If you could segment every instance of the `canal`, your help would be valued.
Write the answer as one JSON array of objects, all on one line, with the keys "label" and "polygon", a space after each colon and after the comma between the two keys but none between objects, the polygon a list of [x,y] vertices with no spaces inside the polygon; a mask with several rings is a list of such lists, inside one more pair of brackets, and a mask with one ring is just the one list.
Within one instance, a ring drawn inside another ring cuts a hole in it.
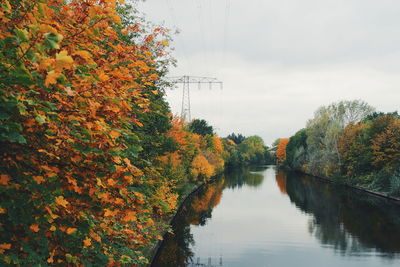
[{"label": "canal", "polygon": [[203,187],[188,199],[174,220],[172,234],[167,234],[157,254],[152,266],[158,267],[193,266],[263,267],[342,266],[400,266],[400,206],[389,201],[347,188],[324,182],[318,179],[301,174],[276,170],[275,165],[250,169],[238,169],[222,175],[212,183]]}]

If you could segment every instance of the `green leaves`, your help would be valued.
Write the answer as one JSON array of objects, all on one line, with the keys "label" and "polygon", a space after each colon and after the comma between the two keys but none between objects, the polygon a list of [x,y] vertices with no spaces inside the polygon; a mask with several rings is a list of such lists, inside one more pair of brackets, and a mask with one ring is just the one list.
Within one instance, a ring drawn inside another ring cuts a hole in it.
[{"label": "green leaves", "polygon": [[23,29],[18,29],[18,28],[14,30],[14,31],[20,42],[27,42],[28,40],[28,33],[27,31]]},{"label": "green leaves", "polygon": [[0,124],[0,141],[7,142],[17,143],[26,144],[26,139],[22,136],[21,132],[23,127],[19,124],[11,122],[8,122]]},{"label": "green leaves", "polygon": [[63,37],[62,35],[53,33],[47,33],[45,34],[44,35],[45,39],[44,40],[44,44],[47,49],[58,49],[60,48],[59,43],[62,41]]}]

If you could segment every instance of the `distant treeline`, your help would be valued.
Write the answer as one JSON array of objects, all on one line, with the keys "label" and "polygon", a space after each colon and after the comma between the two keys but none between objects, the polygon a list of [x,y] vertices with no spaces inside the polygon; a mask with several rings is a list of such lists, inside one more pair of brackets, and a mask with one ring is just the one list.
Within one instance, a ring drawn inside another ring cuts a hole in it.
[{"label": "distant treeline", "polygon": [[225,162],[228,167],[248,165],[274,164],[276,160],[274,154],[270,152],[269,147],[265,146],[262,138],[258,136],[254,136],[246,137],[240,134],[232,133],[223,139],[225,149],[228,153],[227,157],[225,158]]},{"label": "distant treeline", "polygon": [[315,113],[314,118],[309,120],[305,128],[300,130],[292,137],[280,139],[276,153],[278,162],[282,166],[314,175],[333,179],[342,183],[360,186],[370,190],[380,191],[395,196],[400,196],[400,115],[396,112],[388,113],[376,112],[374,108],[361,100],[343,101],[319,108]]}]

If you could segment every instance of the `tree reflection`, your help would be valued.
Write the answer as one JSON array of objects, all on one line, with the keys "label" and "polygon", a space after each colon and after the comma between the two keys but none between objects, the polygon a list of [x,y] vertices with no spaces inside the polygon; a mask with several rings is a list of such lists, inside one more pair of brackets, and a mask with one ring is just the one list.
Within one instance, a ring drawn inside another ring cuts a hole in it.
[{"label": "tree reflection", "polygon": [[[314,235],[322,244],[331,245],[339,252],[344,255],[355,254],[366,251],[376,250],[380,252],[389,254],[400,252],[400,218],[398,215],[400,211],[400,207],[387,200],[375,197],[350,189],[335,185],[322,182],[314,178],[301,175],[297,173],[288,173],[286,177],[286,191],[291,201],[301,210],[313,216],[309,223],[309,228],[310,234]],[[277,181],[279,187],[283,186],[283,178],[284,172],[278,172]]]},{"label": "tree reflection", "polygon": [[230,170],[226,173],[226,177],[229,177],[227,178],[225,183],[224,188],[240,188],[244,186],[245,185],[253,187],[257,187],[261,185],[263,181],[264,177],[264,175],[260,173],[256,173],[259,171],[264,170],[259,167],[257,168],[239,168]]},{"label": "tree reflection", "polygon": [[194,255],[190,247],[194,245],[193,236],[190,231],[190,225],[205,225],[212,215],[212,209],[219,204],[222,197],[222,193],[225,188],[240,188],[245,185],[253,187],[256,187],[262,184],[264,177],[261,173],[250,172],[248,168],[244,169],[236,169],[225,174],[220,177],[214,182],[203,187],[189,198],[185,203],[175,218],[172,225],[173,230],[173,234],[166,234],[154,260],[152,266],[162,267],[167,266],[175,266],[179,267],[187,266],[192,260]]},{"label": "tree reflection", "polygon": [[286,189],[286,173],[284,171],[280,170],[278,170],[276,174],[276,182],[281,193],[283,194],[287,194]]}]

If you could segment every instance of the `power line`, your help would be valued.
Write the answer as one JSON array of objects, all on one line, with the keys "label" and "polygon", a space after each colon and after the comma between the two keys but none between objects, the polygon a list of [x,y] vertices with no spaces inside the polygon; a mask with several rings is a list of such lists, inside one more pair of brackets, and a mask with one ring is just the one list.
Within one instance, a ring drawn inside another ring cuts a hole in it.
[{"label": "power line", "polygon": [[203,63],[207,73],[208,73],[208,61],[206,57],[207,48],[206,43],[205,35],[204,24],[203,15],[202,0],[198,0],[197,2],[197,6],[198,12],[197,12],[200,31],[201,44],[202,46],[203,54],[202,52]]},{"label": "power line", "polygon": [[223,53],[222,60],[224,64],[226,60],[226,53],[227,45],[228,33],[229,27],[228,29],[229,24],[230,6],[231,8],[230,1],[231,0],[226,0],[225,11],[225,19],[224,26],[223,43]]},{"label": "power line", "polygon": [[216,78],[209,77],[189,76],[183,75],[185,76],[170,77],[166,77],[165,80],[170,83],[175,85],[176,84],[182,84],[183,93],[182,96],[181,117],[186,121],[191,121],[191,110],[190,87],[191,84],[198,84],[199,90],[203,84],[208,84],[211,90],[214,84],[218,84],[222,90],[223,83]]},{"label": "power line", "polygon": [[[186,63],[186,68],[190,68],[191,65],[186,52],[187,51],[186,48],[185,43],[183,38],[179,38],[179,37],[177,38],[180,44],[183,56]],[[174,25],[179,32],[179,29],[173,6],[170,1],[171,0],[166,0],[166,2],[169,12],[171,19]]]}]

